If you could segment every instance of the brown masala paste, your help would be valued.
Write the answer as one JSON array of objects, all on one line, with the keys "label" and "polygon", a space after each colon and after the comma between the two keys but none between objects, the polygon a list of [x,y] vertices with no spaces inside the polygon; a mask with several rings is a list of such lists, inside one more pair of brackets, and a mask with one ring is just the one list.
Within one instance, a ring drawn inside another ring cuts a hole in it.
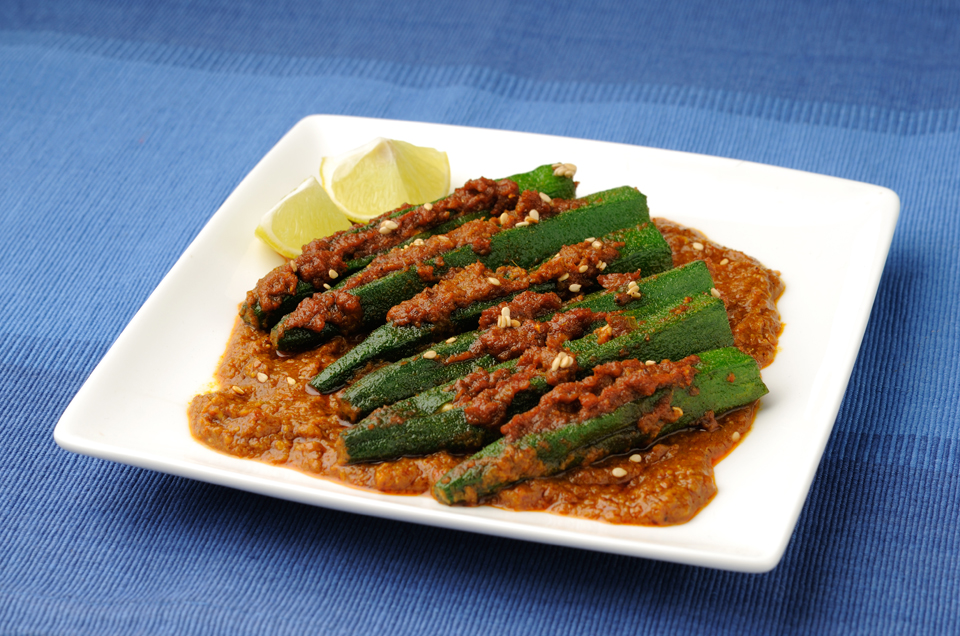
[{"label": "brown masala paste", "polygon": [[[301,280],[318,289],[340,277],[347,269],[347,260],[373,255],[396,246],[425,229],[434,227],[457,216],[485,210],[498,215],[502,210],[517,208],[521,198],[518,185],[509,179],[497,181],[481,177],[467,182],[448,196],[434,203],[415,206],[404,204],[373,219],[368,223],[316,239],[304,246],[301,255],[274,269],[258,281],[254,289],[248,292],[240,314],[253,325],[259,321],[252,309],[258,304],[263,311],[272,311],[278,308],[284,299],[293,294]],[[381,223],[390,223],[390,228],[384,228]]]},{"label": "brown masala paste", "polygon": [[[348,422],[340,419],[336,395],[310,395],[304,388],[308,381],[351,347],[351,342],[339,336],[318,349],[289,357],[279,357],[270,345],[269,333],[260,331],[237,319],[216,375],[220,390],[194,397],[187,412],[193,435],[209,447],[228,454],[289,467],[356,486],[399,494],[425,493],[435,481],[463,459],[446,453],[369,465],[339,466],[336,460],[336,439]],[[758,405],[753,404],[660,441],[644,451],[606,459],[551,478],[530,480],[503,491],[487,503],[514,510],[540,510],[615,523],[666,525],[687,522],[717,494],[713,468],[750,430]],[[676,266],[698,259],[705,261],[728,311],[736,345],[766,367],[773,360],[781,327],[775,303],[784,289],[778,274],[743,253],[712,243],[701,233],[658,218],[655,223],[671,246]],[[615,478],[613,468],[623,468],[625,475]],[[472,390],[482,390],[483,381]]]},{"label": "brown masala paste", "polygon": [[[478,255],[488,254],[491,247],[490,238],[504,229],[514,227],[518,222],[535,223],[582,205],[582,200],[543,200],[537,192],[527,190],[520,194],[514,209],[505,209],[499,217],[472,220],[446,233],[428,238],[378,256],[363,270],[345,281],[337,290],[317,293],[303,301],[279,326],[279,337],[288,329],[302,328],[320,333],[328,323],[336,325],[344,333],[351,333],[362,318],[359,301],[348,292],[393,272],[413,267],[421,280],[432,285],[414,297],[393,307],[387,315],[388,320],[399,326],[429,322],[442,325],[452,312],[480,300],[494,298],[562,276],[565,266],[576,274],[565,285],[564,289],[580,289],[601,271],[600,263],[616,259],[623,244],[618,242],[565,246],[556,257],[529,275],[523,269],[507,266],[498,268],[496,275],[478,262],[461,269],[454,268],[441,277],[436,274],[434,264],[443,267],[443,253],[468,245]],[[288,280],[275,273],[294,268],[289,263],[258,282],[258,288],[269,289],[271,301],[278,307],[283,294],[292,294],[297,284],[296,276]],[[249,295],[243,307],[252,307]],[[284,283],[276,289],[268,285]]]}]

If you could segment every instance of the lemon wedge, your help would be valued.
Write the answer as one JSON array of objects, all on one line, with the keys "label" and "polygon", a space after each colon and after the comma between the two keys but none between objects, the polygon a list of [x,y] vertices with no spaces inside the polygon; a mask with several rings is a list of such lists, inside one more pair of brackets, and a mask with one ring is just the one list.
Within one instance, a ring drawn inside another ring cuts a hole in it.
[{"label": "lemon wedge", "polygon": [[279,254],[287,258],[295,258],[301,254],[302,246],[316,238],[324,237],[353,226],[350,222],[333,202],[318,181],[313,177],[309,177],[295,190],[286,196],[274,207],[264,215],[254,233]]},{"label": "lemon wedge", "polygon": [[449,194],[450,171],[447,153],[431,148],[416,146],[406,142],[377,137],[363,146],[338,156],[324,158],[319,169],[323,185],[333,201],[349,218],[363,222],[406,203],[417,204],[433,201]]}]

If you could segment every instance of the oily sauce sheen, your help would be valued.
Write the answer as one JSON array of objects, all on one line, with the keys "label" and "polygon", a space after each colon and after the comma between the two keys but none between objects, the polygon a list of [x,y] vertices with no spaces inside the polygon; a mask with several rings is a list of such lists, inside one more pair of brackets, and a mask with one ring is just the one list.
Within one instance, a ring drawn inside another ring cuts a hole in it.
[{"label": "oily sauce sheen", "polygon": [[[318,349],[289,357],[279,357],[269,343],[269,334],[237,320],[216,375],[219,390],[194,397],[187,410],[192,434],[209,447],[228,454],[285,466],[360,487],[396,494],[418,494],[428,491],[432,484],[462,459],[442,452],[426,457],[355,466],[338,466],[335,446],[339,432],[351,424],[337,416],[340,410],[336,395],[310,395],[303,388],[316,374],[346,352],[354,343],[339,336]],[[675,434],[643,451],[577,468],[555,477],[527,481],[501,492],[487,503],[514,510],[540,510],[615,523],[665,525],[687,522],[717,494],[713,467],[749,432],[758,406],[754,404],[705,423],[704,427]],[[772,362],[781,328],[776,303],[784,288],[778,274],[745,254],[710,242],[699,232],[662,219],[654,219],[657,226],[672,248],[675,267],[696,260],[704,260],[726,305],[737,347],[757,359],[762,368]],[[623,477],[612,476],[616,466],[627,472]]]}]

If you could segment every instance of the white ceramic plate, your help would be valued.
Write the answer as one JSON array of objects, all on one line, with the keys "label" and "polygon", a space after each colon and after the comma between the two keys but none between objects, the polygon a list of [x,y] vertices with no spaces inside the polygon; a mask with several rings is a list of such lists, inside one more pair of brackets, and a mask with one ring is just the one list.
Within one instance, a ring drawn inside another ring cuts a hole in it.
[{"label": "white ceramic plate", "polygon": [[[740,161],[603,142],[431,124],[320,115],[303,119],[272,149],[231,194],[128,325],[66,410],[54,431],[57,443],[71,451],[268,495],[363,514],[560,545],[742,571],[766,571],[778,564],[794,527],[837,414],[866,325],[899,212],[898,195],[878,186]],[[280,260],[252,235],[261,215],[309,175],[316,176],[321,157],[352,149],[379,135],[448,151],[454,184],[479,175],[496,176],[521,172],[538,165],[560,161],[578,164],[581,194],[629,183],[648,195],[652,216],[665,217],[702,230],[714,241],[744,251],[781,272],[787,289],[779,304],[785,327],[775,363],[762,372],[771,394],[764,398],[752,432],[715,470],[719,494],[695,519],[684,525],[665,528],[619,526],[544,513],[443,507],[428,497],[391,496],[358,490],[288,469],[230,457],[207,449],[190,437],[185,410],[191,397],[212,387],[212,377],[244,293]]]}]

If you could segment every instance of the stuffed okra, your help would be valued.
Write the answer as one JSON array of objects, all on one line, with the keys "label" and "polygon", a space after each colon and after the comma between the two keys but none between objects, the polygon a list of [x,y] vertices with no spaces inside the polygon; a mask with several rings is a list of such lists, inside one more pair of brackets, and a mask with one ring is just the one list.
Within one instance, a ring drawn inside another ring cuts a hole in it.
[{"label": "stuffed okra", "polygon": [[[529,192],[524,192],[516,208],[526,215],[522,221],[506,212],[500,218],[472,221],[451,233],[432,237],[421,245],[393,251],[377,259],[368,267],[337,288],[305,299],[273,329],[271,338],[279,350],[291,351],[317,345],[337,334],[375,328],[384,322],[392,308],[442,280],[448,272],[477,263],[488,269],[507,267],[502,278],[498,275],[486,277],[491,286],[505,286],[513,280],[514,269],[531,267],[557,252],[565,245],[577,242],[589,235],[596,236],[650,222],[645,196],[634,188],[620,187],[572,201],[551,201]],[[422,323],[427,321],[414,307],[404,317],[396,316],[391,320],[396,324]]]},{"label": "stuffed okra", "polygon": [[[638,265],[645,272],[654,273],[665,269],[671,265],[671,253],[668,245],[652,223],[646,223],[638,227],[614,232],[597,239],[565,246],[553,257],[530,273],[514,268],[498,268],[498,272],[491,272],[478,263],[458,271],[451,271],[437,287],[428,289],[390,310],[385,324],[375,330],[362,342],[321,372],[310,384],[320,392],[331,392],[345,385],[357,370],[373,360],[395,360],[413,353],[424,344],[477,327],[482,311],[505,300],[509,300],[528,289],[535,291],[553,291],[565,297],[578,295],[597,285],[598,277],[623,272]],[[417,312],[415,319],[399,325],[392,318],[407,315],[412,310]],[[473,290],[470,295],[463,291],[468,288]],[[498,286],[490,283],[495,279],[499,281]]]},{"label": "stuffed okra", "polygon": [[433,494],[441,502],[447,504],[474,504],[519,481],[550,476],[580,465],[594,463],[608,456],[646,447],[666,435],[691,426],[708,414],[717,415],[752,402],[767,393],[755,360],[732,347],[704,352],[680,361],[649,365],[636,360],[612,362],[596,368],[593,375],[579,382],[559,385],[544,397],[536,408],[516,416],[502,428],[503,437],[455,467],[435,484]]},{"label": "stuffed okra", "polygon": [[300,301],[316,292],[330,287],[367,266],[378,255],[400,245],[450,231],[468,221],[514,209],[524,191],[540,192],[549,198],[569,199],[575,195],[575,185],[567,170],[556,170],[554,166],[544,165],[532,171],[496,181],[483,178],[472,180],[440,200],[420,205],[406,205],[383,214],[367,223],[313,241],[305,246],[302,255],[276,268],[258,282],[255,288],[249,292],[241,308],[241,315],[245,321],[260,328],[271,328],[281,317],[296,308]]},{"label": "stuffed okra", "polygon": [[[434,345],[430,349],[435,355],[412,355],[392,364],[381,367],[365,375],[345,389],[339,397],[345,408],[357,415],[365,414],[377,408],[412,396],[482,368],[489,368],[506,358],[496,359],[481,349],[483,344],[478,342],[482,332],[467,332]],[[709,292],[713,287],[713,281],[703,260],[694,262],[628,283],[622,282],[619,277],[599,277],[613,282],[615,286],[562,305],[560,312],[578,308],[587,308],[595,312],[630,311],[658,307],[664,304],[679,301],[685,297]],[[496,329],[504,308],[516,319],[523,317],[520,311],[510,302],[501,302],[493,307],[494,320],[488,319],[489,329]],[[540,321],[549,320],[555,313],[547,311],[535,317]],[[362,342],[357,349],[366,345]]]},{"label": "stuffed okra", "polygon": [[625,358],[648,360],[676,360],[701,351],[733,345],[733,339],[723,302],[708,293],[689,297],[651,312],[638,311],[642,317],[625,312],[594,333],[565,343],[563,348],[532,348],[519,357],[486,370],[480,369],[456,382],[377,410],[364,420],[341,434],[338,452],[343,463],[384,460],[445,450],[461,452],[479,448],[481,443],[497,436],[497,430],[506,418],[529,409],[555,384],[575,377],[603,364]]}]

